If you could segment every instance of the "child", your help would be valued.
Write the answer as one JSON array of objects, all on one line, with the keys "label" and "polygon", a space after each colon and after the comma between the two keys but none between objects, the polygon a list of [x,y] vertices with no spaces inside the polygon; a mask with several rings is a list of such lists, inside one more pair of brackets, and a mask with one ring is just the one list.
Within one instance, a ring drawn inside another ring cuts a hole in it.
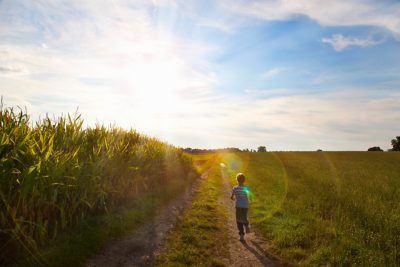
[{"label": "child", "polygon": [[244,228],[246,229],[246,233],[250,232],[249,222],[248,221],[247,216],[249,205],[248,195],[249,193],[248,187],[244,186],[245,176],[243,173],[238,173],[236,177],[237,183],[238,181],[238,186],[233,187],[232,192],[231,199],[234,200],[236,199],[236,219],[240,237],[240,241],[244,241],[244,234],[245,236]]}]

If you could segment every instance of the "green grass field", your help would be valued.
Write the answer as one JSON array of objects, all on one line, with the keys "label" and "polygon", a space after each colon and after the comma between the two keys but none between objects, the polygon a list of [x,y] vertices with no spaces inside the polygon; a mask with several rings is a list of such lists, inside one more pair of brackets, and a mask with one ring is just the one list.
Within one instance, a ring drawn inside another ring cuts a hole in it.
[{"label": "green grass field", "polygon": [[225,163],[230,167],[232,176],[235,172],[242,171],[247,175],[253,198],[251,214],[252,223],[260,233],[269,240],[273,250],[287,260],[295,264],[317,266],[400,266],[400,153],[358,152],[281,152],[279,153],[248,153],[228,154],[224,156]]}]

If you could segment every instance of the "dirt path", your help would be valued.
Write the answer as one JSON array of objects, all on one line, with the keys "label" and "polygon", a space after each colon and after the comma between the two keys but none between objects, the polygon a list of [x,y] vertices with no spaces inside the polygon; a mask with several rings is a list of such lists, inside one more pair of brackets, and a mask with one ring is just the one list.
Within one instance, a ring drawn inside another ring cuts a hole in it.
[{"label": "dirt path", "polygon": [[[178,197],[165,207],[159,211],[157,216],[130,235],[121,239],[115,241],[105,248],[102,253],[87,261],[86,267],[118,267],[149,266],[153,263],[155,254],[161,249],[164,244],[166,235],[176,222],[180,213],[191,198],[192,194],[199,183],[201,179],[198,179],[186,190],[184,194]],[[202,179],[208,175],[208,170],[202,174]]]},{"label": "dirt path", "polygon": [[240,267],[241,266],[245,267],[266,266],[286,266],[279,261],[276,257],[265,250],[266,244],[265,240],[255,235],[254,232],[245,235],[245,242],[240,242],[236,224],[234,203],[230,198],[232,188],[225,173],[223,167],[221,167],[221,176],[223,180],[224,194],[220,200],[224,206],[228,207],[228,223],[230,239],[229,247],[230,257],[230,266]]}]

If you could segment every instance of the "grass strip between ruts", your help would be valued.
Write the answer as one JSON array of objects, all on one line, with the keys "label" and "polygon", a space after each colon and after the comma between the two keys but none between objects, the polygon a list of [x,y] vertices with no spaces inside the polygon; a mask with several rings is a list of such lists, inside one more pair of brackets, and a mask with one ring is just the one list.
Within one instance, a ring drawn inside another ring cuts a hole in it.
[{"label": "grass strip between ruts", "polygon": [[179,221],[172,231],[167,239],[165,250],[156,258],[156,266],[226,266],[227,262],[223,260],[229,258],[229,250],[226,244],[228,243],[228,233],[226,224],[227,216],[225,209],[218,201],[218,199],[222,193],[222,181],[219,167],[215,164],[208,174],[208,176],[203,180],[194,194],[192,201],[184,211]]}]

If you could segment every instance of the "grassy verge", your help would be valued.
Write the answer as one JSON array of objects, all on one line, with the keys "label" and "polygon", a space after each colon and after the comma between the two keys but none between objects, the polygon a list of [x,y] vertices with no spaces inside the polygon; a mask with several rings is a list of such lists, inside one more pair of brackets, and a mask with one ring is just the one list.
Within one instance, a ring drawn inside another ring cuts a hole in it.
[{"label": "grassy verge", "polygon": [[219,166],[216,166],[210,170],[208,177],[203,180],[194,194],[192,202],[184,211],[178,223],[171,232],[167,240],[165,249],[158,257],[156,261],[156,266],[225,266],[225,263],[220,259],[227,259],[229,256],[229,251],[227,246],[228,238],[228,233],[226,225],[227,215],[225,209],[218,202],[222,187]]},{"label": "grassy verge", "polygon": [[234,165],[247,174],[249,187],[253,194],[253,202],[251,206],[251,219],[257,230],[270,241],[271,248],[285,259],[295,264],[311,266],[398,266],[400,262],[400,225],[399,221],[400,213],[398,206],[400,199],[400,153],[338,152],[286,152],[284,153],[240,153],[231,157],[229,165]]},{"label": "grassy verge", "polygon": [[178,194],[181,193],[182,188],[167,188],[157,193],[153,192],[142,196],[131,201],[117,211],[112,212],[87,219],[74,228],[62,234],[57,238],[49,243],[46,247],[41,249],[39,253],[26,258],[16,263],[14,266],[22,267],[31,266],[50,266],[54,267],[71,266],[82,266],[87,258],[97,253],[107,244],[112,240],[134,231],[156,214],[158,209],[165,205]]}]

